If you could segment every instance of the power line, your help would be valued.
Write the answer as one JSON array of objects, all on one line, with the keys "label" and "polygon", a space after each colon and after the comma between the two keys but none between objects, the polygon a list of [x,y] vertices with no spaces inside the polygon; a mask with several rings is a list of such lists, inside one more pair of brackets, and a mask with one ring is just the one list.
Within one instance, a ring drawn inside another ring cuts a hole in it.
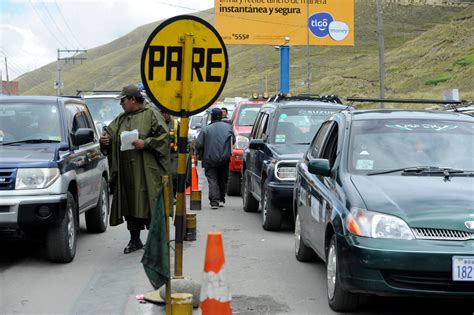
[{"label": "power line", "polygon": [[70,43],[71,47],[75,46],[69,41],[68,36],[67,36],[63,33],[61,29],[56,22],[56,20],[51,14],[48,8],[44,2],[42,1],[40,2],[46,11],[46,12],[50,18],[50,20],[54,25],[61,35],[67,42],[69,45]]},{"label": "power line", "polygon": [[79,45],[79,47],[85,48],[77,38],[67,22],[67,21],[64,17],[60,8],[56,1],[57,0],[54,0],[54,2],[59,13],[66,26],[74,39]]},{"label": "power line", "polygon": [[50,34],[61,46],[66,47],[54,34],[48,26],[43,20],[37,10],[33,5],[31,2],[31,0],[28,0],[30,5],[34,10],[37,15],[42,23],[46,28]]}]

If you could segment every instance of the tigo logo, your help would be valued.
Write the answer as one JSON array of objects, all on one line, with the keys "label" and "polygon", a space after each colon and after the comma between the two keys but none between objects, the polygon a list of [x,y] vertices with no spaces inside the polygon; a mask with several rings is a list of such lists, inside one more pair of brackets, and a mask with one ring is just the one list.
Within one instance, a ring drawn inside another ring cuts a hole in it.
[{"label": "tigo logo", "polygon": [[331,14],[326,12],[319,12],[309,17],[308,24],[308,26],[310,30],[314,35],[318,37],[323,38],[329,35],[329,24],[334,21],[334,20]]}]

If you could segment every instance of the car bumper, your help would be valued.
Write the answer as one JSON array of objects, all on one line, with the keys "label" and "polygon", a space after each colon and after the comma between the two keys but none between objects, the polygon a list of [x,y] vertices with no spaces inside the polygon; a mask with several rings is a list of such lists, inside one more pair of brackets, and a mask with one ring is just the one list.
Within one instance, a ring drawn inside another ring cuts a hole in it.
[{"label": "car bumper", "polygon": [[242,171],[243,157],[243,150],[241,149],[235,149],[234,147],[232,154],[229,165],[229,170],[235,172],[240,172]]},{"label": "car bumper", "polygon": [[274,207],[289,211],[292,211],[292,206],[294,181],[289,182],[270,182],[267,187],[269,195],[269,202],[271,202]]},{"label": "car bumper", "polygon": [[474,297],[474,282],[458,281],[452,281],[452,256],[474,256],[474,240],[460,242],[456,241],[439,241],[417,240],[410,241],[392,240],[386,240],[349,236],[337,235],[338,251],[338,261],[341,267],[341,286],[348,291],[381,295],[408,296]]},{"label": "car bumper", "polygon": [[24,230],[41,226],[49,225],[57,223],[64,218],[67,201],[67,197],[64,193],[60,195],[34,196],[2,196],[0,199],[0,227],[3,230],[11,229],[13,230],[17,229]]}]

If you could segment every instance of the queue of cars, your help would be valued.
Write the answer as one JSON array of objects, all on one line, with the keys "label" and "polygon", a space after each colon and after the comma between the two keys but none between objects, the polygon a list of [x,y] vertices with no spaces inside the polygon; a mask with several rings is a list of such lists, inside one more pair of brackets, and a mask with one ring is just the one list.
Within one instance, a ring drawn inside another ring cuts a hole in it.
[{"label": "queue of cars", "polygon": [[264,230],[279,230],[284,214],[290,215],[294,223],[295,258],[300,261],[322,260],[326,263],[328,303],[333,310],[343,312],[357,309],[361,295],[419,296],[472,298],[474,293],[474,119],[469,113],[419,110],[357,110],[341,104],[330,104],[338,98],[315,100],[301,99],[297,97],[268,102],[261,107],[250,135],[248,148],[244,151],[242,188],[243,210],[249,212],[261,210]]}]

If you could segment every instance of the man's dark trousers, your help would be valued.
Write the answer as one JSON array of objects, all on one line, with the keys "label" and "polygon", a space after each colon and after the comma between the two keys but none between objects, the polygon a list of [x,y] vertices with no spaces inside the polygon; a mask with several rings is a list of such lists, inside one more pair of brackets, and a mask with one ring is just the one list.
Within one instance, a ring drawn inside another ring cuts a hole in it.
[{"label": "man's dark trousers", "polygon": [[205,176],[207,177],[209,185],[209,199],[211,206],[218,206],[220,202],[225,202],[226,189],[229,171],[229,159],[226,163],[219,166],[209,167],[205,167]]}]

